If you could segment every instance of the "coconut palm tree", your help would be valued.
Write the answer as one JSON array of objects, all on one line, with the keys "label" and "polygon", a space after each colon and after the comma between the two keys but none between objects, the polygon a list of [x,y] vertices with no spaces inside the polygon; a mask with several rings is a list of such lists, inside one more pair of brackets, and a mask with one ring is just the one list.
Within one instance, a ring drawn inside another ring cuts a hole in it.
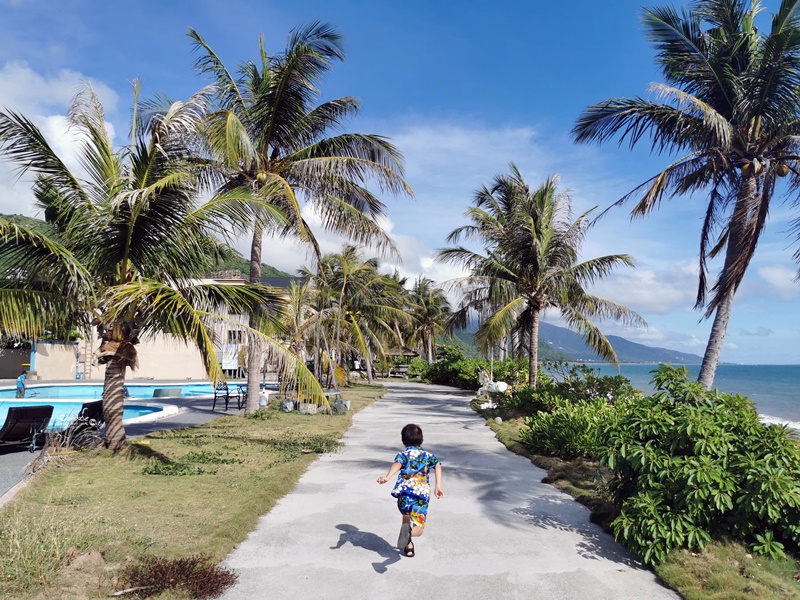
[{"label": "coconut palm tree", "polygon": [[[642,21],[657,52],[657,62],[667,83],[651,85],[656,99],[614,98],[589,106],[579,118],[572,133],[577,141],[602,143],[617,136],[632,147],[646,138],[655,152],[677,155],[663,170],[623,197],[637,201],[631,215],[642,217],[658,207],[662,199],[703,191],[708,194],[706,214],[700,237],[700,270],[696,308],[705,308],[704,317],[714,319],[698,380],[704,389],[711,389],[732,309],[733,300],[762,234],[778,179],[791,173],[787,188],[796,205],[800,173],[800,95],[796,94],[800,72],[800,0],[783,0],[768,33],[759,33],[754,21],[762,6],[757,0],[699,0],[680,14],[672,8],[645,9]],[[724,263],[707,299],[707,260],[724,251]]]},{"label": "coconut palm tree", "polygon": [[[37,206],[53,229],[49,235],[0,218],[0,329],[29,337],[39,336],[45,327],[61,333],[73,326],[95,326],[101,341],[98,361],[106,366],[102,408],[107,425],[106,445],[116,452],[126,445],[122,416],[125,373],[137,365],[137,344],[142,337],[165,333],[196,345],[211,379],[215,382],[223,376],[214,348],[214,328],[221,323],[235,322],[235,314],[251,313],[257,326],[278,328],[285,301],[281,295],[266,286],[213,285],[200,282],[198,278],[220,258],[226,258],[226,247],[216,239],[229,226],[242,225],[249,216],[243,209],[252,193],[247,189],[233,190],[202,205],[197,203],[198,181],[183,142],[200,123],[210,100],[210,90],[203,90],[185,102],[177,102],[160,112],[134,109],[130,146],[116,150],[106,130],[103,110],[91,88],[77,96],[68,115],[76,136],[82,169],[71,172],[32,121],[14,112],[0,112],[0,154],[16,164],[20,172],[35,175],[34,192]],[[298,376],[304,388],[323,398],[322,389],[309,372]],[[272,339],[261,336],[272,347],[278,347]]]},{"label": "coconut palm tree", "polygon": [[419,277],[415,282],[410,294],[410,303],[409,311],[412,317],[414,330],[413,337],[419,344],[425,354],[428,363],[432,364],[435,358],[436,344],[436,336],[448,332],[448,324],[451,314],[451,307],[443,290],[435,285],[433,281],[425,277]]},{"label": "coconut palm tree", "polygon": [[[332,134],[360,110],[359,102],[351,97],[344,97],[314,105],[321,95],[316,83],[332,68],[334,62],[344,60],[341,37],[331,25],[315,22],[291,31],[284,52],[270,56],[261,41],[259,62],[245,62],[234,76],[202,37],[191,28],[188,33],[200,55],[195,63],[197,71],[214,79],[218,92],[218,109],[209,116],[205,143],[214,168],[208,176],[224,190],[246,185],[268,205],[278,208],[284,219],[271,220],[262,212],[254,212],[252,219],[250,283],[259,283],[264,227],[285,235],[298,236],[316,247],[313,235],[301,213],[300,198],[304,198],[321,218],[323,227],[341,234],[360,244],[375,244],[379,249],[394,250],[394,245],[378,223],[385,211],[384,203],[364,186],[371,181],[382,191],[394,194],[413,194],[403,178],[402,155],[382,136],[351,133]],[[249,364],[260,364],[260,349],[257,344],[250,344]],[[247,411],[257,408],[256,385],[250,384]],[[250,369],[248,379],[257,381],[257,370]]]},{"label": "coconut palm tree", "polygon": [[633,259],[626,254],[605,256],[578,262],[578,253],[590,224],[587,212],[572,221],[570,195],[557,189],[557,178],[553,176],[537,189],[531,190],[513,163],[508,174],[497,175],[490,189],[484,186],[475,194],[474,205],[466,213],[472,224],[457,228],[448,235],[448,242],[457,242],[462,238],[484,243],[484,254],[459,246],[439,249],[436,260],[463,265],[471,274],[458,282],[465,292],[455,320],[463,325],[472,310],[487,315],[476,335],[476,340],[485,347],[493,346],[511,332],[527,343],[530,387],[536,387],[538,366],[538,332],[541,315],[549,308],[557,308],[567,325],[583,336],[590,347],[608,361],[618,363],[613,348],[590,318],[612,318],[628,324],[643,324],[643,320],[633,311],[612,301],[589,294],[583,287],[608,275],[619,265],[633,266]]},{"label": "coconut palm tree", "polygon": [[334,351],[337,363],[344,369],[348,353],[360,355],[366,360],[368,380],[372,382],[371,363],[374,355],[385,355],[387,341],[397,342],[394,329],[395,323],[410,324],[410,318],[405,309],[403,290],[394,278],[378,273],[378,258],[364,259],[360,251],[354,246],[346,244],[339,253],[325,255],[320,262],[322,276],[329,291],[326,296],[329,300],[333,317],[331,326]]}]

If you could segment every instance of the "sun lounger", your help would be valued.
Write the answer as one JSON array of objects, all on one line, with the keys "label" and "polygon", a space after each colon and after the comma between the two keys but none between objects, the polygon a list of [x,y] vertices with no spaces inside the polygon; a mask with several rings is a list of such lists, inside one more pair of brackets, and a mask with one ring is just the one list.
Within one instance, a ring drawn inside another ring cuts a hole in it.
[{"label": "sun lounger", "polygon": [[103,408],[103,400],[88,402],[83,404],[77,416],[70,425],[67,430],[73,438],[84,434],[96,435],[104,423]]},{"label": "sun lounger", "polygon": [[9,407],[5,422],[0,430],[0,444],[4,445],[21,444],[28,444],[30,452],[36,451],[37,443],[44,433],[50,421],[54,409],[52,405]]}]

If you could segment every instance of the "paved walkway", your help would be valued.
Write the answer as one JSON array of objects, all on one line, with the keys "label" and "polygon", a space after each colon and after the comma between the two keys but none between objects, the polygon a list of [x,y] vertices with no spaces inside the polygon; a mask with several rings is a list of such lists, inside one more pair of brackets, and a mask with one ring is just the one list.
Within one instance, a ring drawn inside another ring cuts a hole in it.
[{"label": "paved walkway", "polygon": [[[224,600],[263,598],[361,600],[401,600],[419,594],[447,600],[496,599],[675,599],[679,596],[659,584],[652,573],[641,568],[621,546],[589,520],[588,510],[551,486],[540,483],[545,472],[505,449],[468,405],[473,395],[442,387],[403,382],[386,382],[390,392],[379,401],[355,415],[343,452],[323,456],[312,464],[295,489],[259,521],[258,527],[229,557],[225,564],[239,572],[239,582],[223,596]],[[401,521],[390,493],[391,482],[379,487],[375,479],[385,473],[401,446],[400,429],[411,421],[422,426],[427,447],[443,461],[445,499],[432,501],[425,535],[416,541],[416,558],[403,558],[394,547]]]}]

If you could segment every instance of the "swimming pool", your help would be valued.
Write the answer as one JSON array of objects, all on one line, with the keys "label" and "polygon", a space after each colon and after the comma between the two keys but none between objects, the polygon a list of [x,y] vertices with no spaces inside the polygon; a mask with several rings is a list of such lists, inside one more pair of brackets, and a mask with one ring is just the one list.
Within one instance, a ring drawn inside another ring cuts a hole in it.
[{"label": "swimming pool", "polygon": [[[40,383],[29,383],[26,388],[27,392],[26,397],[41,399],[73,399],[94,400],[102,398],[103,383],[52,384]],[[210,383],[183,384],[148,384],[128,383],[124,384],[129,398],[146,399],[153,399],[156,389],[165,389],[170,391],[167,395],[176,397],[185,396],[200,396],[213,395],[214,391]],[[0,387],[0,400],[16,398],[16,387]]]},{"label": "swimming pool", "polygon": [[[83,401],[67,401],[56,399],[37,400],[19,399],[0,401],[0,425],[4,423],[9,407],[15,406],[29,406],[52,405],[54,409],[48,426],[48,430],[57,430],[65,428],[72,422],[82,407]],[[178,406],[147,403],[125,405],[123,412],[123,423],[127,425],[155,420],[164,416],[177,413]]]}]

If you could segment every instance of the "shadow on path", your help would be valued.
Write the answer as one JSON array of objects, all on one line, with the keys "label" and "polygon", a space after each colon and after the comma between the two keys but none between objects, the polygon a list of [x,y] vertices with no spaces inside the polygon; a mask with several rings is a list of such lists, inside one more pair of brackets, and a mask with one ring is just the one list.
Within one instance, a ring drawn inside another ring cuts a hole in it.
[{"label": "shadow on path", "polygon": [[595,560],[602,558],[623,564],[631,568],[643,569],[641,563],[635,559],[598,526],[588,521],[564,519],[562,515],[564,503],[572,501],[561,498],[549,497],[541,497],[531,500],[526,508],[516,508],[513,512],[524,516],[529,523],[537,527],[575,533],[581,537],[581,541],[576,544],[576,549],[579,555],[585,558]]},{"label": "shadow on path", "polygon": [[348,542],[354,546],[375,552],[386,559],[381,563],[374,562],[372,565],[375,571],[381,574],[386,572],[388,566],[400,560],[401,556],[399,551],[385,540],[374,533],[359,530],[356,526],[348,524],[340,524],[335,527],[342,531],[336,546],[332,546],[330,549],[335,550],[340,548]]}]

